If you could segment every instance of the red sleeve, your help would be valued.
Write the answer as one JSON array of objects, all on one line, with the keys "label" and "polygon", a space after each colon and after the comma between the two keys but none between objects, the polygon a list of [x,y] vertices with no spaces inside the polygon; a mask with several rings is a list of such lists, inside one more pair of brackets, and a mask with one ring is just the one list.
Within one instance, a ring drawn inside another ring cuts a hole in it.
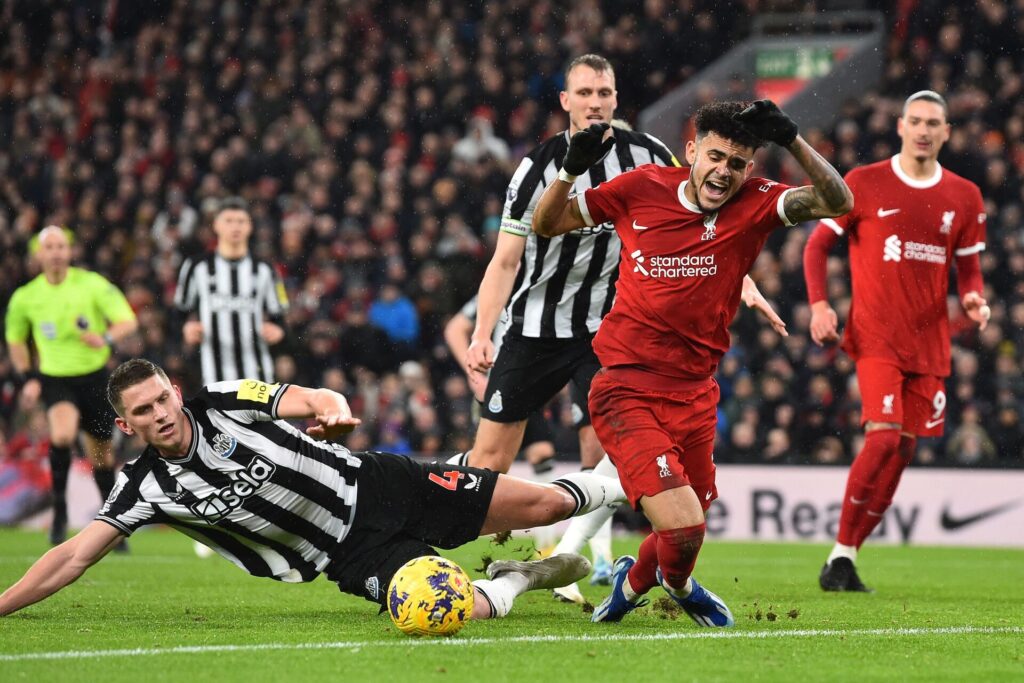
[{"label": "red sleeve", "polygon": [[987,220],[983,200],[979,189],[972,183],[969,188],[969,194],[966,204],[966,211],[956,244],[955,255],[958,257],[976,254],[985,249],[987,225]]},{"label": "red sleeve", "polygon": [[607,222],[613,222],[618,217],[628,213],[628,198],[635,192],[643,190],[639,187],[646,178],[646,169],[642,167],[622,174],[593,188],[588,189],[576,196],[581,213],[587,225],[592,227]]},{"label": "red sleeve", "polygon": [[820,301],[827,301],[827,261],[829,253],[839,239],[839,234],[830,226],[820,223],[808,239],[803,255],[803,261],[805,281],[808,294],[808,303],[813,304]]},{"label": "red sleeve", "polygon": [[977,252],[962,256],[956,256],[957,279],[958,291],[961,301],[968,292],[976,292],[982,295],[984,286],[980,264],[980,258]]}]

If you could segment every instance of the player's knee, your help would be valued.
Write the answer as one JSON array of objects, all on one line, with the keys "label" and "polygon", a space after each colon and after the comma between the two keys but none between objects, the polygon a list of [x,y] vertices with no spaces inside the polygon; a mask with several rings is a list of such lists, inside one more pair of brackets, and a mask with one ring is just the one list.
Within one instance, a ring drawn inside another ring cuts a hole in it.
[{"label": "player's knee", "polygon": [[556,523],[567,518],[576,511],[576,502],[570,494],[561,487],[552,485],[539,486],[540,490],[535,510],[539,516],[536,526]]},{"label": "player's knee", "polygon": [[895,454],[899,451],[900,443],[900,433],[898,429],[875,429],[867,432],[865,437],[866,441],[870,441],[874,447],[887,454]]}]

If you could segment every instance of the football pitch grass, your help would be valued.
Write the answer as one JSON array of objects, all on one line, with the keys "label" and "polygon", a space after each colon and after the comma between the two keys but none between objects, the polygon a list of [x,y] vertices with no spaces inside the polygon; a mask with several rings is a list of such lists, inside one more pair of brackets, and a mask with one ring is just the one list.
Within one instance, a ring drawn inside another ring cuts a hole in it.
[{"label": "football pitch grass", "polygon": [[[580,606],[562,604],[539,592],[522,596],[507,619],[472,623],[452,639],[416,639],[402,635],[367,601],[343,595],[324,578],[303,586],[251,578],[221,558],[198,559],[187,538],[164,529],[135,534],[129,555],[112,554],[55,597],[0,620],[0,681],[381,681],[515,681],[519,682],[839,680],[991,681],[1024,680],[1024,551],[907,547],[868,547],[861,553],[860,572],[875,594],[825,594],[817,586],[817,574],[827,550],[823,545],[726,543],[709,540],[702,552],[696,576],[729,604],[738,622],[734,630],[701,629],[662,602],[660,589],[651,592],[652,605],[632,613],[621,624],[591,624]],[[0,587],[11,585],[47,546],[42,532],[0,531]],[[484,558],[525,558],[533,547],[528,539],[513,538],[500,547],[485,539],[450,553],[475,579]],[[615,551],[635,553],[640,537],[617,537]],[[583,591],[595,604],[609,589],[584,585]]]}]

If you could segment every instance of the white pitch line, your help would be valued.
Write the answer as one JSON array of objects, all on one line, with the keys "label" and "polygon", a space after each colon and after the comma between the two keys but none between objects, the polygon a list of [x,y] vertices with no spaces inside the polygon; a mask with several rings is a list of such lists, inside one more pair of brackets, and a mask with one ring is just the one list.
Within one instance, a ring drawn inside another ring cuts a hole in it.
[{"label": "white pitch line", "polygon": [[86,651],[72,651],[0,654],[0,662],[10,662],[148,656],[175,654],[198,654],[234,652],[304,650],[347,650],[358,651],[364,648],[376,648],[441,646],[506,645],[510,643],[637,642],[686,640],[754,640],[835,636],[907,636],[1024,634],[1024,627],[985,627],[963,626],[938,628],[868,629],[843,630],[833,629],[808,629],[765,631],[725,631],[721,630],[654,634],[603,634],[572,636],[525,636],[502,638],[439,638],[369,641],[352,641],[313,643],[276,643],[236,645],[181,646],[165,648],[144,648]]}]

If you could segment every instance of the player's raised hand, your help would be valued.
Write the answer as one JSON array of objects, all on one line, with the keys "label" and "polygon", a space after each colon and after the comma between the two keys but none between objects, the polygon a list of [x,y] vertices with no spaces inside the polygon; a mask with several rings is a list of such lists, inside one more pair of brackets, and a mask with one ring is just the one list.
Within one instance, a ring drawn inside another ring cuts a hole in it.
[{"label": "player's raised hand", "polygon": [[812,315],[810,325],[811,340],[820,347],[827,343],[833,343],[839,341],[838,326],[838,317],[834,309],[826,301],[819,301],[811,305]]},{"label": "player's raised hand", "polygon": [[979,329],[984,330],[987,326],[989,320],[991,316],[991,310],[986,300],[978,292],[968,292],[963,298],[962,304],[968,316],[974,321],[979,324]]},{"label": "player's raised hand", "polygon": [[755,135],[763,140],[773,142],[779,146],[786,147],[793,143],[798,133],[798,125],[773,102],[767,99],[762,99],[752,103],[742,111],[734,115],[734,119]]},{"label": "player's raised hand", "polygon": [[306,429],[306,433],[313,438],[324,440],[332,440],[352,431],[361,424],[361,420],[352,416],[348,413],[347,409],[343,411],[330,411],[314,416],[317,424]]},{"label": "player's raised hand", "polygon": [[563,170],[574,176],[579,176],[588,170],[608,153],[615,143],[609,123],[594,123],[587,128],[579,131],[572,136],[562,166]]},{"label": "player's raised hand", "polygon": [[493,341],[490,339],[480,341],[473,339],[470,344],[467,351],[467,368],[470,373],[487,373],[494,363],[495,352]]},{"label": "player's raised hand", "polygon": [[776,332],[784,337],[789,337],[785,323],[761,293],[754,282],[749,276],[745,276],[743,282],[742,294],[741,295],[744,302],[748,307],[761,313],[768,321]]}]

